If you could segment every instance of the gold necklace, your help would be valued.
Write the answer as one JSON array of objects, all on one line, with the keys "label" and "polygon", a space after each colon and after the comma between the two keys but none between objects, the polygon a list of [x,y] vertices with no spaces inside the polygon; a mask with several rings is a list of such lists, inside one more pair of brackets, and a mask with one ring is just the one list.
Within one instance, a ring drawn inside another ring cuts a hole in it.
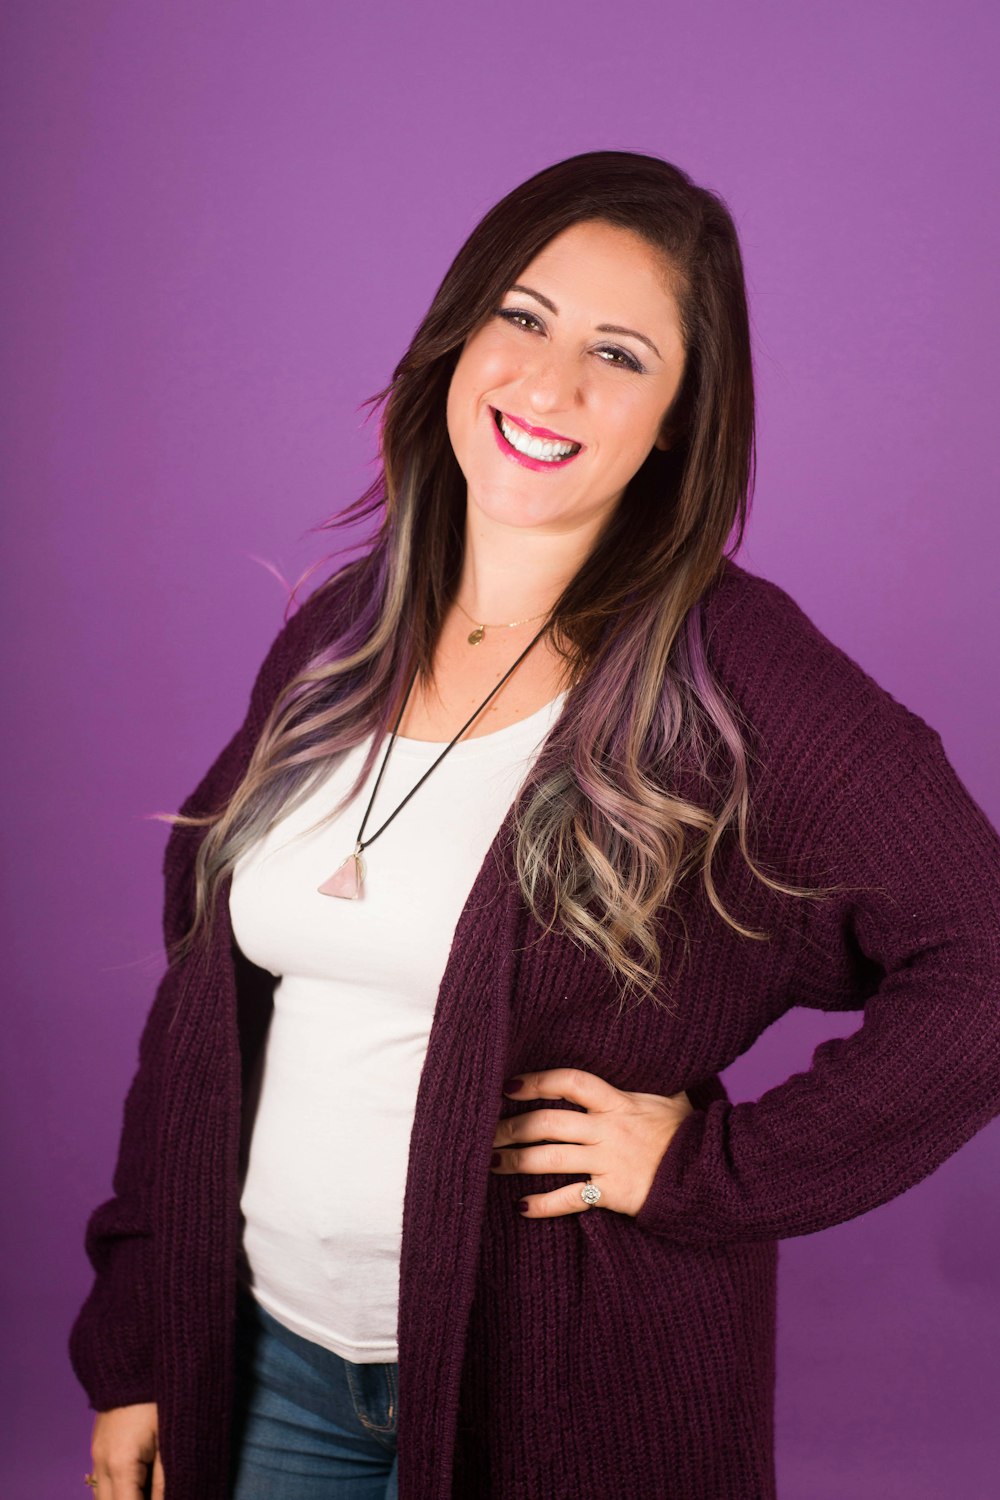
[{"label": "gold necklace", "polygon": [[477,622],[456,599],[455,603],[462,612],[477,627],[466,637],[469,645],[478,645],[483,639],[487,629],[511,628],[525,623],[529,623],[542,618],[550,612],[543,612],[532,617],[504,624],[489,625]]}]

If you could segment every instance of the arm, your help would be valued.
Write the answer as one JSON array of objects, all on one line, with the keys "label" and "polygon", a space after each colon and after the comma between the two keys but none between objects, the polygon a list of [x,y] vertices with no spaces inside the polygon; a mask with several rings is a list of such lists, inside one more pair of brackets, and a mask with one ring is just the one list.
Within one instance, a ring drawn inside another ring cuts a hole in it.
[{"label": "arm", "polygon": [[[138,1066],[126,1098],[111,1198],[96,1207],[86,1225],[85,1250],[96,1274],[93,1286],[74,1322],[69,1341],[70,1362],[95,1411],[155,1400],[153,1379],[152,1178],[159,1107],[158,1098],[169,1028],[185,964],[170,964],[160,982],[140,1038]],[[239,781],[269,711],[280,690],[313,651],[317,629],[330,609],[328,589],[320,588],[281,629],[258,672],[244,721],[180,810],[192,815],[220,806]],[[163,931],[167,946],[187,927],[190,918],[194,859],[203,830],[172,827],[163,857],[164,884]]]},{"label": "arm", "polygon": [[865,1001],[861,1027],[850,1036],[825,1041],[814,1050],[812,1066],[751,1102],[714,1101],[680,1123],[635,1222],[646,1231],[693,1245],[790,1237],[815,1232],[863,1214],[916,1185],[1000,1113],[1000,838],[947,759],[939,735],[914,714],[887,711],[873,751],[846,761],[843,779],[819,786],[808,808],[796,803],[797,814],[807,815],[823,868],[820,883],[844,882],[853,888],[812,907],[806,935],[831,955],[849,943],[875,965],[879,983]]}]

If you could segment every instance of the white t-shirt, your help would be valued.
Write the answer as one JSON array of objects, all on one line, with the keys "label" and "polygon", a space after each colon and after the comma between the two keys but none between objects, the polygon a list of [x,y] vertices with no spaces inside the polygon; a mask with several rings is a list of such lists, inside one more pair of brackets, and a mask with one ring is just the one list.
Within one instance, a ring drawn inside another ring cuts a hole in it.
[{"label": "white t-shirt", "polygon": [[[395,1361],[403,1196],[416,1095],[440,985],[457,921],[489,849],[540,746],[563,706],[565,691],[530,717],[503,729],[458,742],[363,856],[367,873],[362,897],[351,901],[319,894],[317,889],[351,851],[383,757],[379,756],[365,786],[337,819],[305,838],[293,838],[330,810],[357,774],[371,739],[352,748],[305,800],[235,863],[230,897],[232,932],[246,958],[277,976],[272,1021],[252,1090],[259,1086],[258,1108],[248,1110],[249,1151],[240,1204],[245,1217],[241,1278],[264,1308],[291,1330],[355,1363]],[[366,838],[378,830],[446,745],[397,737],[367,823]]]}]

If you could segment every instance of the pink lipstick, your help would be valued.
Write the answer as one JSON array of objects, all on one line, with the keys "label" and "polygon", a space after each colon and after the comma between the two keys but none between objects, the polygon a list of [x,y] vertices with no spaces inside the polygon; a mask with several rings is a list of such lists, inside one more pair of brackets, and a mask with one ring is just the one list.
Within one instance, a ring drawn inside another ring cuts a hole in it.
[{"label": "pink lipstick", "polygon": [[501,413],[508,421],[521,428],[531,436],[546,440],[552,440],[563,443],[575,443],[575,440],[541,427],[536,427],[519,417],[507,412]]},{"label": "pink lipstick", "polygon": [[[493,418],[492,424],[497,444],[503,454],[523,466],[536,471],[562,469],[575,459],[582,450],[582,446],[578,446],[576,451],[562,458],[538,459],[520,452],[507,441],[500,427],[500,412],[496,409],[491,409]],[[549,441],[566,442],[574,441],[544,429],[532,427],[519,421],[515,423],[513,417],[509,419],[513,425],[521,426],[530,436]]]}]

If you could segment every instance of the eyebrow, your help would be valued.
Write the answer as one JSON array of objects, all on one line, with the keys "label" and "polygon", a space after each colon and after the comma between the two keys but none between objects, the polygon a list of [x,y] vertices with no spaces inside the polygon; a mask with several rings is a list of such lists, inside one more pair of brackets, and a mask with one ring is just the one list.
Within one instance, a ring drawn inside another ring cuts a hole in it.
[{"label": "eyebrow", "polygon": [[[596,331],[605,332],[634,337],[651,349],[658,358],[663,359],[659,351],[651,340],[637,331],[614,325],[597,325]],[[551,300],[534,290],[522,284],[515,284],[510,288],[510,292],[518,292],[533,297],[554,314],[558,316],[558,309]]]}]

